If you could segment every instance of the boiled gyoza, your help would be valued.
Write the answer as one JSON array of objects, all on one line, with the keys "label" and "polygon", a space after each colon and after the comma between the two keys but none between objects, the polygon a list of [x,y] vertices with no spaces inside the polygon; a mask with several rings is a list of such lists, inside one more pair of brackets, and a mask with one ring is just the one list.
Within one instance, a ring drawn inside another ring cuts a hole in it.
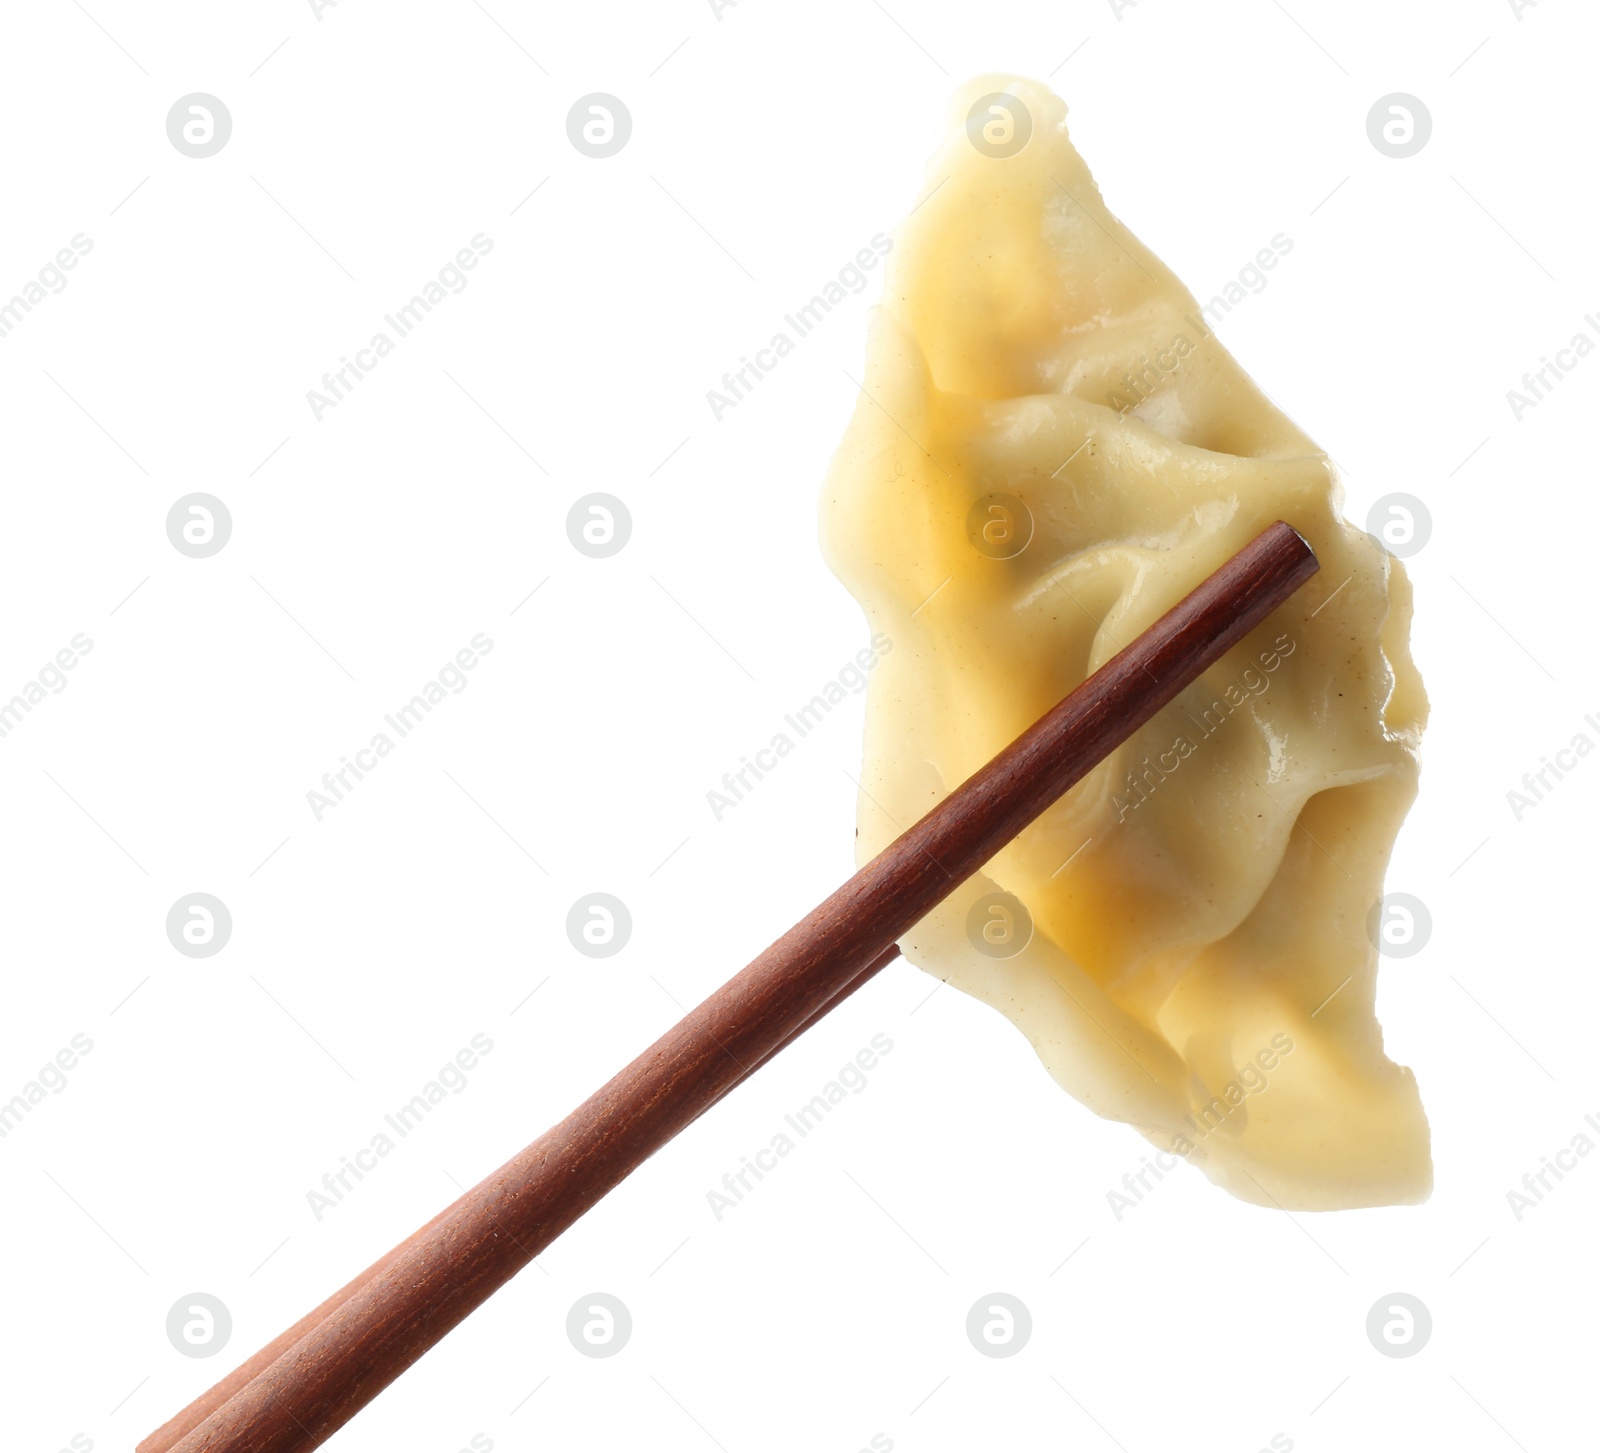
[{"label": "boiled gyoza", "polygon": [[1419,1201],[1431,1187],[1428,1130],[1413,1075],[1386,1059],[1374,1011],[1377,958],[1370,922],[1395,834],[1415,791],[1426,699],[1407,650],[1410,590],[1400,565],[1342,517],[1334,466],[1252,383],[1211,331],[1213,317],[1109,211],[1066,133],[1064,104],[1038,84],[991,76],[962,89],[916,211],[900,229],[872,330],[862,394],[823,491],[823,535],[832,566],[891,643],[870,683],[858,850],[864,862],[1275,519],[1288,520],[1318,552],[1320,575],[902,940],[908,959],[1009,1015],[1063,1086],[1098,1114],[1134,1125],[1176,1163],[1184,1158],[1241,1198],[1295,1209]]}]

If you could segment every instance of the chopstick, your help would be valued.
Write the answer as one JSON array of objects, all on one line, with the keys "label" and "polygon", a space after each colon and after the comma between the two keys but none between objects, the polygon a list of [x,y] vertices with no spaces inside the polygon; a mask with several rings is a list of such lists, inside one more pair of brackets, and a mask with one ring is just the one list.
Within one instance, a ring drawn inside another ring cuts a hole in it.
[{"label": "chopstick", "polygon": [[638,1166],[892,959],[895,942],[1101,760],[1260,623],[1318,569],[1317,557],[1294,530],[1279,520],[1256,538],[568,1116],[139,1446],[141,1453],[307,1453],[327,1438]]}]

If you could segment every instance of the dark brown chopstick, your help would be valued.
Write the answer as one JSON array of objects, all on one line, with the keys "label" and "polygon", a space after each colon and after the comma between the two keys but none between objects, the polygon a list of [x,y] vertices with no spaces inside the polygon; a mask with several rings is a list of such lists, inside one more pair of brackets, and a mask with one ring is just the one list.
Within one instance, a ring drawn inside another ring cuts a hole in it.
[{"label": "dark brown chopstick", "polygon": [[290,1343],[240,1387],[240,1373],[225,1381],[237,1389],[171,1446],[171,1453],[304,1453],[314,1449],[628,1174],[890,959],[893,943],[1071,786],[1264,619],[1318,568],[1315,556],[1296,531],[1279,521],[1261,533],[1200,586],[572,1113],[247,1365],[257,1366],[275,1346]]}]

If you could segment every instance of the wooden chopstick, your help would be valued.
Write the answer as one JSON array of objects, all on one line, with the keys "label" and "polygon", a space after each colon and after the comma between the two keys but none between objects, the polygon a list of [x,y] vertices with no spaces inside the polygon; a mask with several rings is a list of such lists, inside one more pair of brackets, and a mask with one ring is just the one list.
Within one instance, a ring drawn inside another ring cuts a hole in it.
[{"label": "wooden chopstick", "polygon": [[1262,621],[1319,568],[1307,542],[1281,520],[1266,529],[1190,594],[568,1116],[199,1401],[210,1408],[173,1443],[147,1439],[143,1453],[309,1453],[632,1171],[891,958],[895,942],[1113,749]]}]

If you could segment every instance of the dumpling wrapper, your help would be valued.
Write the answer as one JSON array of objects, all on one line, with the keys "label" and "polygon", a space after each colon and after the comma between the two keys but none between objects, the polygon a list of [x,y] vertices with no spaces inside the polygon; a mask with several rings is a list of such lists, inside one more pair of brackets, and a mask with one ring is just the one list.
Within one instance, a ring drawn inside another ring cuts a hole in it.
[{"label": "dumpling wrapper", "polygon": [[[870,683],[857,854],[869,859],[1276,518],[1305,535],[1322,562],[1315,579],[902,940],[907,959],[1011,1017],[1059,1083],[1098,1115],[1127,1123],[1243,1200],[1284,1208],[1326,1209],[1422,1201],[1432,1188],[1428,1129],[1413,1074],[1386,1059],[1374,1010],[1377,955],[1368,925],[1397,829],[1415,793],[1426,696],[1408,653],[1410,589],[1400,564],[1344,519],[1333,463],[1267,399],[1220,344],[1191,294],[1107,209],[1065,129],[1066,105],[1040,84],[993,75],[968,84],[954,99],[948,140],[931,163],[923,203],[901,228],[873,323],[863,388],[821,502],[824,548],[831,566],[891,642]],[[1033,923],[1028,946],[1009,958],[979,950],[985,922],[1004,940],[1006,914],[978,900],[1011,893]],[[1015,138],[1019,102],[1032,126],[1022,150],[973,143],[968,113],[989,94],[1007,95],[983,140]]]}]

